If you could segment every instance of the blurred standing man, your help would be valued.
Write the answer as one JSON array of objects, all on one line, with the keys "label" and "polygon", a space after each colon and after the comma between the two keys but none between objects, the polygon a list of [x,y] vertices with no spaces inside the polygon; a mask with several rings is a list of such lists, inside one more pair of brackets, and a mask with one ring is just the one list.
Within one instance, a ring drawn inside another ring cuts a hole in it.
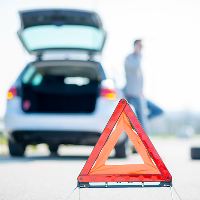
[{"label": "blurred standing man", "polygon": [[[161,109],[151,102],[145,99],[143,95],[143,77],[141,67],[141,51],[143,46],[142,45],[142,40],[139,39],[134,41],[134,52],[126,57],[125,61],[125,65],[126,79],[127,83],[125,89],[125,94],[127,99],[129,103],[133,105],[135,108],[136,113],[139,120],[144,129],[146,130],[146,120],[161,114],[163,112]],[[147,114],[147,108],[151,111]]]}]

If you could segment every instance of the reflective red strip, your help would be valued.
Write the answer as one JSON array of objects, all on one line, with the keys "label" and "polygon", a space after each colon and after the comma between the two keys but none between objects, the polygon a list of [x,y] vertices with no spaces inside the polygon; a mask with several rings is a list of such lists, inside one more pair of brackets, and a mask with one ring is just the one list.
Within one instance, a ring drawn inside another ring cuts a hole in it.
[{"label": "reflective red strip", "polygon": [[81,175],[78,177],[78,181],[81,182],[144,182],[142,181],[151,182],[158,182],[165,181],[165,180],[162,175],[155,174],[147,175],[142,175],[139,174],[135,175],[85,175]]}]

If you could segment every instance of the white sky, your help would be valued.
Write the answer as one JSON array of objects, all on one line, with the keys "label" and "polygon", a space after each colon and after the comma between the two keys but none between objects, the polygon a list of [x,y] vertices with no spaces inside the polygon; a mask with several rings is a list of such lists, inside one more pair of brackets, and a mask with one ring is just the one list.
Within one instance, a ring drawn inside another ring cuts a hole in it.
[{"label": "white sky", "polygon": [[124,60],[127,54],[131,53],[133,40],[139,38],[144,38],[143,61],[143,70],[145,82],[144,92],[146,97],[158,104],[166,111],[172,111],[185,109],[200,112],[200,95],[199,91],[200,81],[200,11],[200,0],[101,0],[58,0],[54,1],[40,0],[29,1],[25,0],[0,0],[0,117],[5,112],[6,102],[6,94],[8,90],[30,58],[22,47],[16,33],[20,26],[18,11],[20,10],[40,8],[77,8],[94,10],[98,12],[102,18],[104,26],[108,33],[108,37],[103,56],[104,60],[108,60],[113,74],[119,87],[123,87],[125,83],[124,72]]}]

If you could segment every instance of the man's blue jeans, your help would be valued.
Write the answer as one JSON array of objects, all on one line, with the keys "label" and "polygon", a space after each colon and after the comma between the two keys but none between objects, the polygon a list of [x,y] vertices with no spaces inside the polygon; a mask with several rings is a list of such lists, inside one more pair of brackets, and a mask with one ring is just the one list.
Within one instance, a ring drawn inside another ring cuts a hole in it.
[{"label": "man's blue jeans", "polygon": [[147,131],[147,120],[157,116],[163,113],[163,110],[156,105],[150,101],[145,99],[146,98],[129,97],[127,97],[128,102],[134,106],[137,116],[137,117],[145,131]]},{"label": "man's blue jeans", "polygon": [[147,107],[149,111],[148,115],[148,119],[150,119],[157,116],[162,114],[163,112],[163,110],[153,103],[151,101],[147,100]]}]

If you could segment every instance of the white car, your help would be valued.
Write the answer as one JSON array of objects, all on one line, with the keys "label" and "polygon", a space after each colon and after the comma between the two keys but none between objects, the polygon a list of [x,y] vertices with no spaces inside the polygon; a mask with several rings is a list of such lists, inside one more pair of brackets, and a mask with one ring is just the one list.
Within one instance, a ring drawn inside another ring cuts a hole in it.
[{"label": "white car", "polygon": [[[89,145],[95,145],[102,132],[113,112],[117,104],[122,96],[115,88],[112,80],[108,79],[106,74],[100,62],[96,61],[96,57],[100,56],[106,39],[106,33],[102,27],[102,23],[99,17],[96,13],[88,11],[63,9],[47,9],[43,10],[33,10],[20,12],[21,26],[18,35],[23,45],[30,54],[36,56],[36,60],[28,64],[24,69],[10,89],[8,93],[7,107],[5,115],[5,129],[4,133],[7,137],[9,141],[9,148],[11,156],[23,156],[27,145],[32,144],[47,143],[51,152],[56,152],[60,144]],[[115,148],[116,157],[126,157],[129,148],[127,136],[123,133]]]}]

